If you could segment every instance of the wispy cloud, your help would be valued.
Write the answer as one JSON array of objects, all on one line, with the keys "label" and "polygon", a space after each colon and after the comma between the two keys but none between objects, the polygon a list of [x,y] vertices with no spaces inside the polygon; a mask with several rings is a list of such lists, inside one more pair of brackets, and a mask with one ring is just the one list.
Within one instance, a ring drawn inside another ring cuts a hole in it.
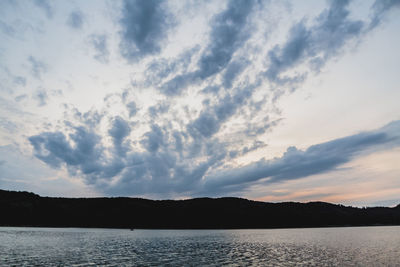
[{"label": "wispy cloud", "polygon": [[48,0],[34,0],[35,5],[40,8],[44,11],[48,19],[51,19],[53,17],[54,13],[53,7],[52,6]]},{"label": "wispy cloud", "polygon": [[[197,83],[217,74],[224,70],[231,61],[233,55],[251,36],[252,30],[250,22],[251,14],[256,8],[257,1],[244,2],[240,1],[232,0],[228,2],[226,9],[214,17],[211,25],[212,29],[209,38],[209,43],[201,55],[197,65],[197,70],[191,72],[187,72],[175,76],[160,86],[160,92],[167,95],[172,96],[180,95],[183,89],[192,83]],[[246,63],[237,60],[228,72],[237,71],[242,68]],[[227,74],[227,85],[231,84],[233,79],[231,74]]]},{"label": "wispy cloud", "polygon": [[38,89],[34,95],[34,97],[38,102],[38,106],[45,106],[47,104],[48,96],[46,90],[43,89],[43,88],[39,88],[41,89]]},{"label": "wispy cloud", "polygon": [[92,46],[94,47],[95,51],[94,58],[100,62],[103,63],[108,63],[110,54],[108,47],[108,39],[107,35],[103,34],[92,34],[94,35],[90,35],[89,39]]},{"label": "wispy cloud", "polygon": [[372,19],[369,26],[371,29],[374,28],[379,25],[384,18],[384,16],[394,8],[400,8],[400,1],[398,0],[384,0],[382,1],[376,0],[372,8]]},{"label": "wispy cloud", "polygon": [[281,74],[305,62],[315,71],[319,71],[329,59],[338,54],[347,42],[355,39],[361,35],[365,22],[358,20],[353,20],[349,18],[350,13],[348,9],[349,1],[345,0],[341,1],[331,1],[330,7],[324,10],[315,20],[312,26],[307,26],[304,19],[291,28],[288,38],[285,44],[276,46],[268,53],[269,65],[265,75],[271,81],[282,85],[286,83],[301,81],[307,73],[301,73],[292,77]]},{"label": "wispy cloud", "polygon": [[375,131],[365,132],[319,144],[314,145],[303,151],[299,150],[295,147],[289,147],[282,157],[269,160],[263,159],[252,164],[210,175],[206,180],[204,186],[205,192],[218,192],[243,190],[252,183],[267,178],[263,183],[273,183],[287,180],[298,179],[335,170],[342,165],[349,162],[355,158],[366,154],[373,153],[379,150],[391,149],[400,146],[400,121],[395,121]]},{"label": "wispy cloud", "polygon": [[28,59],[29,62],[31,66],[31,72],[34,76],[35,78],[40,79],[41,79],[42,75],[43,74],[47,72],[48,68],[48,66],[43,62],[39,60],[33,56],[29,56]]}]

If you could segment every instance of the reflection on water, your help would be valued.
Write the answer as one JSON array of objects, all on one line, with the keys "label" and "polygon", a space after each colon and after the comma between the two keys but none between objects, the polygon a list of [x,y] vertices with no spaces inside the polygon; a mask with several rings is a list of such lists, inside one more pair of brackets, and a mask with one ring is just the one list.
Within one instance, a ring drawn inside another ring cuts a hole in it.
[{"label": "reflection on water", "polygon": [[65,228],[22,228],[0,227],[0,266],[88,266],[92,265],[113,266],[219,266],[223,265],[238,266],[303,266],[400,266],[400,227],[361,227],[339,228],[289,229],[255,230],[121,230]]}]

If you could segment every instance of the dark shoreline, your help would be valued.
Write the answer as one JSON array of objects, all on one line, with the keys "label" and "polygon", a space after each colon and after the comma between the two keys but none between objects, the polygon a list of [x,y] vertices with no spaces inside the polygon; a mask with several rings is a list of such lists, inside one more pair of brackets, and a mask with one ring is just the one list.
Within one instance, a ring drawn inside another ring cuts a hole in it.
[{"label": "dark shoreline", "polygon": [[327,226],[305,227],[292,227],[286,228],[282,227],[268,228],[137,228],[133,229],[127,228],[114,228],[110,227],[106,228],[102,227],[77,227],[71,226],[67,227],[59,226],[28,226],[20,225],[16,226],[10,225],[0,225],[0,229],[3,228],[27,228],[42,229],[40,228],[47,229],[84,229],[97,230],[95,229],[102,230],[113,230],[138,231],[142,230],[151,231],[209,231],[232,230],[232,231],[253,230],[280,230],[311,229],[321,229],[344,228],[361,228],[372,227],[376,228],[383,227],[400,227],[400,225],[363,225],[359,226],[355,225],[335,226]]},{"label": "dark shoreline", "polygon": [[9,227],[91,228],[124,229],[196,230],[205,229],[209,230],[230,229],[278,229],[338,227],[389,226],[400,226],[400,205],[393,208],[381,207],[358,208],[321,202],[299,203],[295,202],[273,203],[261,202],[238,198],[200,198],[184,200],[152,200],[136,198],[117,197],[113,198],[64,198],[42,197],[33,193],[0,190],[0,226]]}]

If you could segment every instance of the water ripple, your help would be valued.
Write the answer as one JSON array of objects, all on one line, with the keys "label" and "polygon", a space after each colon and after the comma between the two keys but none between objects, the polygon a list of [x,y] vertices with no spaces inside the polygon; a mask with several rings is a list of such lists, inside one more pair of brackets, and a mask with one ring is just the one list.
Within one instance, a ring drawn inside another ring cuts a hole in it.
[{"label": "water ripple", "polygon": [[44,228],[13,228],[1,227],[0,232],[0,266],[187,266],[400,266],[400,227],[323,228],[315,229],[238,230],[139,230],[131,231],[127,230]]}]

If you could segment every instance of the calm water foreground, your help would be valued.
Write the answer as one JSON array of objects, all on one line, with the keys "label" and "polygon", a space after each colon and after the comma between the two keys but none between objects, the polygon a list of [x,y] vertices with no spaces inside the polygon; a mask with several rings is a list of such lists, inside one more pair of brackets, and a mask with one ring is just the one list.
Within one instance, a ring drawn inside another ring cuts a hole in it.
[{"label": "calm water foreground", "polygon": [[381,266],[400,266],[400,227],[360,227],[338,228],[247,230],[126,230],[63,228],[26,228],[0,227],[0,266],[88,266],[92,265],[111,266],[219,266],[223,265],[238,266]]}]

